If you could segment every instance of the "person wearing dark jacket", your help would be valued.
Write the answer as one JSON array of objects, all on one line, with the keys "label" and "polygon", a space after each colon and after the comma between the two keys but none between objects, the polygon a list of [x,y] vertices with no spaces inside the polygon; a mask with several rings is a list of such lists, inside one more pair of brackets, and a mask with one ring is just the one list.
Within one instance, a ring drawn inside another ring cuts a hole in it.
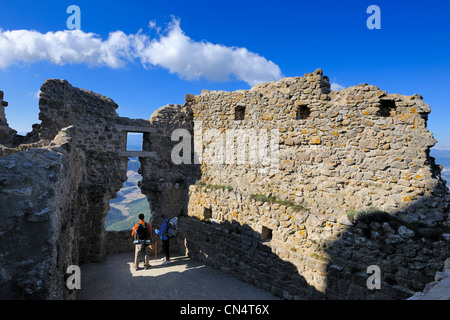
[{"label": "person wearing dark jacket", "polygon": [[164,260],[163,265],[169,264],[170,263],[169,244],[169,238],[167,234],[168,230],[168,226],[169,220],[164,217],[166,216],[162,216],[163,220],[163,221],[159,230],[157,229],[156,228],[155,233],[161,236],[162,241],[163,245],[163,249],[165,256]]}]

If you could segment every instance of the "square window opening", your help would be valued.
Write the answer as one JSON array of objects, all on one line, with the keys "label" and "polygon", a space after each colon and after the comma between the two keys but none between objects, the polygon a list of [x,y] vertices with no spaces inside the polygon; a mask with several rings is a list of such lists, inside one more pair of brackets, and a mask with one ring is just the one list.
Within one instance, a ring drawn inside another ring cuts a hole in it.
[{"label": "square window opening", "polygon": [[308,106],[306,105],[300,105],[297,110],[296,117],[297,120],[305,120],[309,118],[311,112]]},{"label": "square window opening", "polygon": [[126,151],[143,151],[143,149],[144,133],[128,132],[127,131],[127,136]]},{"label": "square window opening", "polygon": [[382,117],[386,117],[390,116],[392,109],[393,111],[396,107],[395,102],[394,100],[380,100],[380,106],[379,110],[377,114]]}]

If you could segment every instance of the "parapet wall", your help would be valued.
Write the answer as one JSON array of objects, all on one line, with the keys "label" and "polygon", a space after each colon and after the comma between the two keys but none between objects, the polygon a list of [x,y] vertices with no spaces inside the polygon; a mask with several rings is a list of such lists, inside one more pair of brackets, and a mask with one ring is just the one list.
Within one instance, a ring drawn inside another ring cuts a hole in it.
[{"label": "parapet wall", "polygon": [[[425,126],[430,108],[419,95],[407,96],[388,94],[374,86],[364,84],[339,91],[330,91],[327,79],[318,71],[300,78],[288,78],[276,82],[258,85],[248,91],[226,92],[206,92],[196,97],[192,105],[194,120],[202,124],[203,136],[207,136],[209,130],[220,129],[225,154],[234,151],[226,146],[226,135],[233,130],[247,131],[265,129],[273,133],[279,131],[278,163],[275,170],[265,173],[261,161],[254,164],[247,160],[244,164],[237,164],[236,154],[233,161],[212,161],[202,166],[202,182],[215,185],[227,185],[246,194],[260,194],[294,202],[308,208],[315,214],[339,218],[348,210],[356,210],[373,207],[390,212],[408,208],[411,203],[421,202],[421,206],[416,205],[413,212],[409,209],[407,213],[409,220],[433,223],[435,217],[430,217],[429,208],[433,208],[433,214],[443,215],[445,201],[436,204],[429,200],[429,196],[445,194],[446,188],[434,161],[429,155],[429,149],[437,142]],[[245,108],[244,120],[235,121],[236,108]],[[208,141],[203,140],[203,151],[219,140]]]}]

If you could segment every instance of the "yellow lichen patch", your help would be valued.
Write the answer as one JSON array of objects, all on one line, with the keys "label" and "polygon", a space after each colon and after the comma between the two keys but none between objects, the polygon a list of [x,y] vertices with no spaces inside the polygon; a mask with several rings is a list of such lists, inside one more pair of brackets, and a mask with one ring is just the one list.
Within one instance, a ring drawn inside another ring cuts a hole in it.
[{"label": "yellow lichen patch", "polygon": [[317,136],[314,136],[309,139],[310,144],[317,145],[321,143],[321,138]]},{"label": "yellow lichen patch", "polygon": [[297,233],[300,238],[306,238],[307,234],[306,230],[299,230]]},{"label": "yellow lichen patch", "polygon": [[403,202],[406,202],[411,201],[412,197],[413,196],[409,195],[405,197],[402,197]]},{"label": "yellow lichen patch", "polygon": [[398,117],[399,120],[406,121],[410,119],[411,119],[411,114],[400,114]]}]

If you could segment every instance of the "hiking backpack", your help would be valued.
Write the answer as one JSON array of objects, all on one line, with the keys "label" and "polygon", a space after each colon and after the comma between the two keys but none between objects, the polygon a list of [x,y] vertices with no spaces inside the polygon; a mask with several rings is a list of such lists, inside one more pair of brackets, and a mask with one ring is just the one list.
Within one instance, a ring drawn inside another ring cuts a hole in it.
[{"label": "hiking backpack", "polygon": [[167,227],[168,225],[166,235],[170,238],[172,238],[176,236],[178,227],[178,219],[179,218],[175,217],[174,218],[169,221],[168,220]]},{"label": "hiking backpack", "polygon": [[142,224],[139,224],[139,225],[136,231],[136,240],[149,240],[150,238],[150,231],[146,223]]}]

